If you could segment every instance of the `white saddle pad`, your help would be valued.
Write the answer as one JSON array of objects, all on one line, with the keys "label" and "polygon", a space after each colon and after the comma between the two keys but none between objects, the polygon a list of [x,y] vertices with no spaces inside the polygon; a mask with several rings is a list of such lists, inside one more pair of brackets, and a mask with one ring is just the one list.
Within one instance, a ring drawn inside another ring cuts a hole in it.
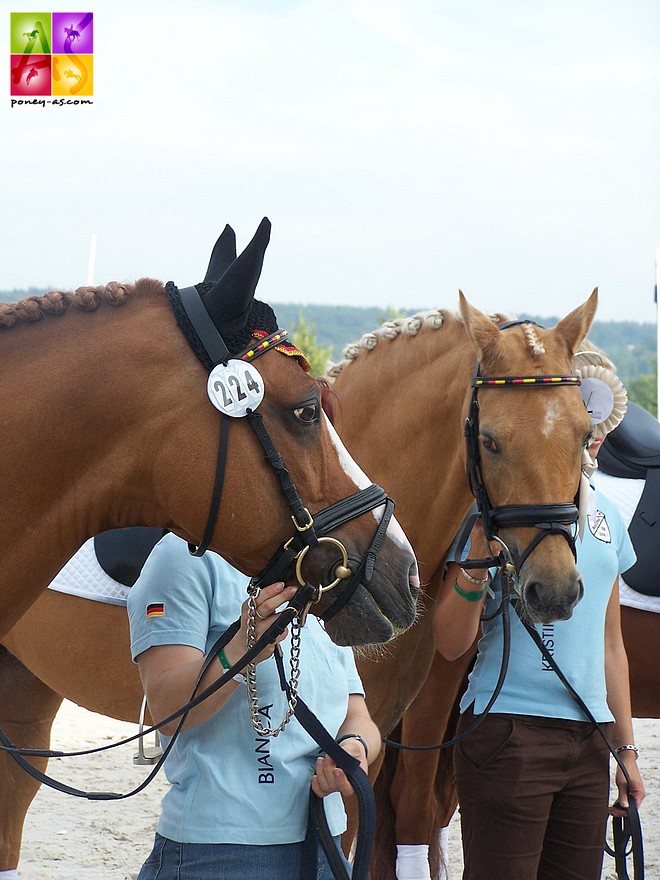
[{"label": "white saddle pad", "polygon": [[86,542],[60,571],[49,585],[49,589],[105,603],[126,606],[126,601],[129,588],[110,577],[102,568],[97,560],[93,537]]}]

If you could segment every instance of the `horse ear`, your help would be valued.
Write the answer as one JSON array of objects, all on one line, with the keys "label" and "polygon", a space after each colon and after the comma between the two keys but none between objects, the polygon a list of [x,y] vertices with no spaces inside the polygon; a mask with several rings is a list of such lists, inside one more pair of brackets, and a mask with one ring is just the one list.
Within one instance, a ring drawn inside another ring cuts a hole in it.
[{"label": "horse ear", "polygon": [[219,329],[226,332],[235,332],[245,326],[262,268],[264,256],[270,237],[271,224],[267,218],[263,218],[252,240],[238,257],[231,263],[222,276],[209,291],[204,300],[204,304],[211,318]]},{"label": "horse ear", "polygon": [[460,312],[469,338],[474,348],[479,361],[484,360],[487,352],[497,345],[499,340],[499,331],[497,326],[483,313],[469,303],[460,289],[459,291]]},{"label": "horse ear", "polygon": [[587,336],[592,324],[598,304],[598,288],[595,288],[586,302],[571,312],[557,324],[555,330],[558,336],[564,339],[570,355],[574,354],[578,346]]},{"label": "horse ear", "polygon": [[236,239],[234,230],[227,224],[219,237],[213,249],[208,267],[204,278],[204,282],[214,282],[220,279],[224,273],[236,258]]}]

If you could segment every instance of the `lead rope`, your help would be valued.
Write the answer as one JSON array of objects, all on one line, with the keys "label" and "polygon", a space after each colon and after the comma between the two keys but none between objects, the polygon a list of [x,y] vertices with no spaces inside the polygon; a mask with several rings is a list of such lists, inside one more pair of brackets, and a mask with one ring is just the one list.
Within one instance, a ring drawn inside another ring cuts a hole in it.
[{"label": "lead rope", "polygon": [[[308,734],[319,746],[344,771],[353,787],[358,805],[359,816],[357,841],[351,875],[347,870],[329,829],[322,799],[311,790],[308,812],[308,827],[303,854],[300,880],[316,880],[318,868],[317,857],[317,842],[321,844],[336,880],[367,880],[375,829],[376,808],[374,794],[368,775],[362,770],[359,761],[346,752],[325,728],[300,696],[296,703],[295,715],[298,721]],[[286,692],[288,688],[284,671],[281,651],[277,645],[275,655],[281,688]]]}]

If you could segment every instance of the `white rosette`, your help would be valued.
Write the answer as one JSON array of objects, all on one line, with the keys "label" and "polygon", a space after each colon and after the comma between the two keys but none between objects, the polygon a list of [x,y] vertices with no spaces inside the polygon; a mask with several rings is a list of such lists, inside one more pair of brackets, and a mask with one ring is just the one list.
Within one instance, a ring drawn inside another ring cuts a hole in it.
[{"label": "white rosette", "polygon": [[[580,391],[591,420],[594,436],[604,437],[618,425],[624,417],[627,406],[627,392],[620,379],[612,369],[602,363],[607,360],[596,352],[580,352],[576,357],[583,361],[574,371],[581,379]],[[601,363],[593,363],[592,359],[599,359]]]}]

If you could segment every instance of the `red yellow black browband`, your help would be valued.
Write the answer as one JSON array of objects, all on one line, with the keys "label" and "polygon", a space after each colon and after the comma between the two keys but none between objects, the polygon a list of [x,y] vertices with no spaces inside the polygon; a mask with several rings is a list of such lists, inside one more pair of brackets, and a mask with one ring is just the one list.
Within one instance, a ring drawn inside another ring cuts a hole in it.
[{"label": "red yellow black browband", "polygon": [[274,333],[269,334],[262,330],[255,330],[251,333],[255,338],[261,340],[257,345],[247,349],[240,355],[240,359],[246,361],[250,361],[272,348],[288,356],[296,357],[299,361],[303,369],[307,372],[312,368],[302,352],[295,346],[285,341],[288,337],[288,331],[283,329],[279,329]]},{"label": "red yellow black browband", "polygon": [[581,377],[574,375],[565,375],[563,376],[526,376],[518,377],[514,376],[510,377],[483,377],[477,376],[472,379],[472,387],[476,388],[484,386],[527,386],[570,385],[579,386],[581,383]]}]

